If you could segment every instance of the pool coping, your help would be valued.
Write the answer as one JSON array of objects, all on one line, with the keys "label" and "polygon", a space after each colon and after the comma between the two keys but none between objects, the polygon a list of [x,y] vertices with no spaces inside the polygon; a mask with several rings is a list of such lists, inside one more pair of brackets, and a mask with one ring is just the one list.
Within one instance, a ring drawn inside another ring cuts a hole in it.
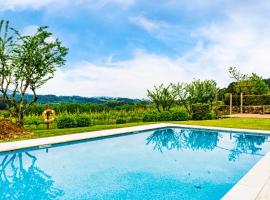
[{"label": "pool coping", "polygon": [[[124,134],[137,132],[162,128],[174,127],[185,128],[191,128],[209,130],[223,131],[230,132],[252,133],[265,134],[270,134],[270,131],[256,130],[247,129],[225,128],[221,127],[201,126],[188,125],[169,123],[161,123],[157,124],[154,124],[113,129],[81,133],[57,136],[19,141],[11,142],[0,143],[0,152],[8,152],[23,149],[35,147],[42,147],[50,145],[84,140],[104,137],[109,136],[114,136]],[[270,193],[267,188],[270,188],[270,151],[265,156],[258,161],[233,187],[231,190],[226,193],[222,200],[237,200],[241,199],[250,200],[262,200],[270,199]]]}]

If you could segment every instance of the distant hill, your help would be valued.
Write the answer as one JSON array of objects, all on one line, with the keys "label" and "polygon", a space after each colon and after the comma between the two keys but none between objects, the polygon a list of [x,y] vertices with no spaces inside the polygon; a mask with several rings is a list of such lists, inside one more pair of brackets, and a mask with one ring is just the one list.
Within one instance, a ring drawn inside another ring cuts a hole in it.
[{"label": "distant hill", "polygon": [[[91,97],[73,96],[65,96],[47,95],[38,95],[38,103],[44,104],[59,103],[65,103],[69,102],[78,103],[89,103],[102,104],[108,102],[115,101],[129,104],[142,102],[143,100],[138,99],[134,99],[118,97],[117,98],[111,97]],[[26,100],[30,102],[33,96],[28,94],[26,96]]]}]

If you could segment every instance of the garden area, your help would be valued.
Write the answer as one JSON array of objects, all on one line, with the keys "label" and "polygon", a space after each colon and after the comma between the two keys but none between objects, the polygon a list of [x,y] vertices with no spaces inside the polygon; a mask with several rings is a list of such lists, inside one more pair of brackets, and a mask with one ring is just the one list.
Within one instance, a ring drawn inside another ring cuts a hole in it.
[{"label": "garden area", "polygon": [[244,113],[270,113],[270,100],[269,79],[264,79],[255,73],[249,74],[242,74],[236,67],[230,67],[228,73],[233,80],[227,88],[218,88],[216,80],[205,80],[195,79],[190,82],[181,82],[166,84],[161,84],[146,91],[146,99],[111,98],[87,101],[91,98],[70,96],[60,97],[55,101],[56,96],[50,95],[38,95],[38,89],[54,76],[56,70],[65,64],[68,50],[59,39],[51,41],[52,33],[48,32],[47,27],[40,27],[34,35],[22,35],[14,29],[9,27],[9,22],[1,20],[0,25],[0,136],[0,141],[9,141],[30,138],[34,138],[99,130],[163,122],[168,122],[185,124],[226,127],[270,130],[269,119],[221,119],[232,109],[234,113],[239,113],[239,106],[240,102]]}]

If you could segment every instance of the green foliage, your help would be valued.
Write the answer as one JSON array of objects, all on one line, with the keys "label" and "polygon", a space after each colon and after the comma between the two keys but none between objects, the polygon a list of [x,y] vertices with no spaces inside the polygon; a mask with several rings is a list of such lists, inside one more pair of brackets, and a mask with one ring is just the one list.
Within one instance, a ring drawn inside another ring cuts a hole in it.
[{"label": "green foliage", "polygon": [[122,124],[126,123],[126,120],[122,118],[118,118],[116,121],[116,124]]},{"label": "green foliage", "polygon": [[188,91],[188,84],[186,83],[175,83],[177,84],[172,84],[172,87],[175,92],[177,96],[176,97],[176,103],[179,105],[184,106],[187,111],[189,112],[187,113],[191,113],[191,103]]},{"label": "green foliage", "polygon": [[217,92],[217,85],[215,81],[213,80],[203,80],[205,81],[198,80],[194,80],[194,81],[187,85],[188,101],[193,104],[196,103],[208,103],[212,104],[212,103],[215,99]]},{"label": "green foliage", "polygon": [[190,119],[190,118],[189,114],[185,111],[171,111],[171,120],[174,121],[186,121]]},{"label": "green foliage", "polygon": [[190,107],[194,104],[199,103],[208,103],[212,105],[216,97],[218,89],[217,90],[216,82],[213,80],[203,80],[205,81],[198,80],[194,80],[194,81],[188,84],[189,83],[182,83],[172,84],[172,87],[177,95],[177,101],[179,105],[183,105],[190,114],[192,113],[192,108]]},{"label": "green foliage", "polygon": [[44,123],[44,122],[41,116],[35,115],[30,115],[24,118],[24,124],[27,125],[35,125],[36,127],[41,124]]},{"label": "green foliage", "polygon": [[261,94],[265,94],[269,93],[269,87],[262,77],[259,76],[255,73],[250,74],[252,75],[245,74],[241,74],[241,72],[234,67],[230,67],[229,70],[229,72],[231,76],[236,82],[231,83],[228,88],[228,91],[226,92],[235,93],[243,93],[247,95],[254,94],[258,95]]},{"label": "green foliage", "polygon": [[1,101],[1,95],[0,97],[0,110],[6,110],[7,109],[6,105],[2,102]]},{"label": "green foliage", "polygon": [[10,117],[10,113],[8,111],[2,110],[4,111],[0,111],[0,118],[2,119],[6,119]]},{"label": "green foliage", "polygon": [[[58,114],[65,113],[73,114],[84,113],[98,113],[114,111],[118,111],[133,112],[133,110],[136,114],[137,110],[145,110],[152,106],[139,104],[124,104],[120,106],[117,106],[113,108],[109,108],[106,104],[83,103],[62,103],[58,104],[50,104],[49,107],[56,111]],[[46,109],[46,105],[44,104],[35,104],[29,108],[26,112],[26,115],[41,115],[44,110]]]},{"label": "green foliage", "polygon": [[229,67],[229,68],[228,70],[231,78],[236,80],[237,82],[242,80],[246,80],[248,77],[248,75],[247,74],[243,74],[235,67]]},{"label": "green foliage", "polygon": [[147,90],[147,95],[156,108],[159,112],[164,111],[168,111],[172,107],[173,103],[175,103],[177,95],[178,94],[174,92],[176,91],[172,88],[172,84],[165,86],[162,84],[159,86],[154,86],[154,90]]},{"label": "green foliage", "polygon": [[153,112],[151,113],[146,113],[143,117],[143,122],[153,122],[157,121],[157,113]]},{"label": "green foliage", "polygon": [[98,104],[91,104],[85,103],[87,104],[81,103],[64,103],[60,104],[52,105],[52,108],[58,113],[68,113],[72,114],[79,113],[86,113],[97,112],[101,112],[105,110],[108,110],[106,106]]},{"label": "green foliage", "polygon": [[[65,56],[67,55],[68,49],[64,47],[58,39],[51,41],[52,33],[48,32],[46,27],[39,27],[34,35],[22,35],[14,29],[9,27],[9,23],[2,20],[0,22],[0,86],[1,100],[5,103],[8,108],[11,107],[9,111],[14,118],[16,118],[18,124],[22,125],[25,112],[28,110],[31,105],[37,101],[36,90],[46,83],[49,79],[53,78],[55,70],[65,64]],[[26,91],[32,93],[32,99],[28,101],[25,100]]]},{"label": "green foliage", "polygon": [[199,103],[197,104],[193,104],[192,107],[192,119],[195,120],[206,120],[213,119],[213,114],[212,116],[210,105],[208,104],[203,104]]},{"label": "green foliage", "polygon": [[[176,103],[180,105],[185,107],[188,113],[192,114],[192,105],[197,103],[208,104],[212,105],[216,98],[217,92],[217,83],[213,80],[205,80],[203,81],[199,80],[195,80],[189,84],[185,83],[170,84],[169,86],[165,87],[163,84],[151,91],[148,90],[148,96],[157,109],[161,113],[157,117],[157,121],[172,121],[172,116],[170,112],[168,112],[172,106]],[[154,120],[154,117],[150,115],[146,115],[143,120],[147,121]]]},{"label": "green foliage", "polygon": [[143,121],[146,122],[163,121],[185,121],[190,119],[189,114],[185,111],[181,111],[173,110],[171,111],[163,111],[158,113],[154,112],[150,113],[146,113],[143,118]]},{"label": "green foliage", "polygon": [[[270,105],[270,94],[264,94],[262,95],[243,95],[243,104],[244,106],[253,105]],[[240,95],[233,95],[232,102],[233,106],[240,106]],[[226,94],[225,97],[225,104],[228,105],[230,104],[230,94]]]},{"label": "green foliage", "polygon": [[169,111],[163,111],[159,113],[158,112],[157,119],[159,121],[172,121],[172,113]]},{"label": "green foliage", "polygon": [[69,116],[67,115],[65,116],[57,117],[57,128],[61,129],[66,128],[73,128],[77,127],[76,121],[74,117],[73,116]]},{"label": "green foliage", "polygon": [[75,118],[76,123],[76,127],[86,127],[90,126],[91,122],[90,118],[86,115],[76,115]]},{"label": "green foliage", "polygon": [[30,108],[26,110],[25,114],[28,115],[41,115],[47,108],[47,106],[43,104],[34,104],[30,107],[28,107]]}]

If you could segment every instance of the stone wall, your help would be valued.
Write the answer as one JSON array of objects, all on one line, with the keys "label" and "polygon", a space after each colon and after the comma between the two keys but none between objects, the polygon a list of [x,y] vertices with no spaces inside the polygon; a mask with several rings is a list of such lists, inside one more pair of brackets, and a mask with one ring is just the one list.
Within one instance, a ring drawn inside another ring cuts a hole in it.
[{"label": "stone wall", "polygon": [[[243,106],[243,113],[256,114],[270,114],[270,105],[264,105],[260,106],[261,105],[257,106]],[[222,105],[224,106],[218,106],[216,109],[216,114],[217,116],[228,115],[230,114],[230,106],[226,105]],[[233,106],[232,113],[233,114],[240,113],[240,106]]]}]

